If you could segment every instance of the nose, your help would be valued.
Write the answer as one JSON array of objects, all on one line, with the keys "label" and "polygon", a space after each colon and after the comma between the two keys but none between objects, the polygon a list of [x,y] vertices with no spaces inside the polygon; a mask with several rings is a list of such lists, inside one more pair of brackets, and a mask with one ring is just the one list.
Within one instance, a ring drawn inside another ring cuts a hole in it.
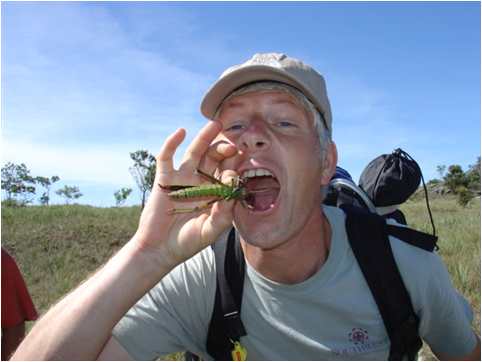
[{"label": "nose", "polygon": [[253,152],[256,151],[262,151],[268,149],[270,145],[270,140],[265,123],[261,120],[252,120],[239,139],[239,143],[238,147],[242,149],[240,150]]}]

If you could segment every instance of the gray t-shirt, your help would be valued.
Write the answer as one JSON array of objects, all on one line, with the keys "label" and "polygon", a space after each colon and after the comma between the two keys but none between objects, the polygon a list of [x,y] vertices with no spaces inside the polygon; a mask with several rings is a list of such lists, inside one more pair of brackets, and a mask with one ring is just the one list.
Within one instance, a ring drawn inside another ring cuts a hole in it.
[{"label": "gray t-shirt", "polygon": [[[345,228],[345,215],[340,209],[324,206],[324,211],[332,228],[331,249],[327,260],[320,270],[310,278],[298,284],[290,285],[273,282],[256,271],[248,263],[243,296],[241,316],[248,335],[240,339],[247,351],[248,360],[387,360],[389,350],[389,340],[378,309],[349,245]],[[113,331],[114,336],[133,358],[141,360],[151,360],[169,353],[188,350],[207,360],[213,359],[206,352],[205,344],[214,302],[216,280],[213,251],[208,247],[189,260],[177,267],[150,291],[122,318]],[[420,319],[420,335],[436,353],[442,353],[449,356],[460,356],[470,353],[475,347],[476,339],[471,327],[472,311],[465,299],[452,287],[449,275],[439,256],[409,245],[395,238],[390,239],[396,261],[413,302],[414,308]]]}]

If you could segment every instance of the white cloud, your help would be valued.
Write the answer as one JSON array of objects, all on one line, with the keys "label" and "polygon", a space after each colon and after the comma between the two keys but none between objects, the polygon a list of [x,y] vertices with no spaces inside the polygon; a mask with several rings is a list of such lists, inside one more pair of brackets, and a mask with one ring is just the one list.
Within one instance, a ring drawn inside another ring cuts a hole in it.
[{"label": "white cloud", "polygon": [[[149,19],[140,23],[136,17],[125,20],[133,14],[109,11],[109,5],[95,4],[9,4],[4,14],[9,31],[5,38],[2,77],[2,162],[26,163],[34,175],[59,175],[62,179],[114,187],[134,185],[128,169],[132,164],[128,153],[144,148],[155,155],[168,134],[182,126],[189,130],[189,137],[176,154],[175,161],[177,165],[192,134],[204,121],[198,110],[201,96],[211,78],[200,69],[192,70],[189,66],[168,58],[171,54],[162,47],[166,39],[174,37],[183,38],[183,50],[192,39],[188,39],[194,29],[187,25],[186,17],[178,12],[164,12],[167,22],[161,21],[150,13]],[[135,7],[145,14],[146,7]]]},{"label": "white cloud", "polygon": [[58,175],[63,180],[78,180],[86,182],[97,182],[114,185],[130,185],[134,182],[127,169],[133,164],[129,157],[129,153],[132,149],[125,145],[104,147],[99,145],[80,148],[76,146],[66,146],[60,147],[52,144],[38,143],[33,143],[26,140],[2,140],[2,164],[8,162],[25,163],[34,176],[49,176]]},{"label": "white cloud", "polygon": [[[152,16],[140,25],[126,22],[120,24],[119,12],[111,12],[108,6],[69,3],[65,4],[45,4],[26,6],[14,4],[7,7],[6,22],[11,30],[3,45],[6,49],[4,60],[2,86],[4,94],[2,101],[2,119],[4,131],[9,138],[22,134],[38,140],[57,137],[76,142],[78,136],[98,130],[97,134],[115,138],[118,132],[128,134],[133,128],[142,138],[142,131],[148,132],[160,122],[192,119],[199,114],[198,108],[200,99],[211,78],[200,70],[194,71],[189,68],[189,64],[183,65],[168,59],[168,53],[161,47],[152,46],[154,36],[160,36],[157,43],[162,44],[170,37],[162,26],[167,26]],[[182,24],[186,19],[179,13],[165,12],[169,24],[176,24],[176,37],[186,33]],[[135,7],[143,12],[146,7]],[[145,39],[151,39],[147,45]]]}]

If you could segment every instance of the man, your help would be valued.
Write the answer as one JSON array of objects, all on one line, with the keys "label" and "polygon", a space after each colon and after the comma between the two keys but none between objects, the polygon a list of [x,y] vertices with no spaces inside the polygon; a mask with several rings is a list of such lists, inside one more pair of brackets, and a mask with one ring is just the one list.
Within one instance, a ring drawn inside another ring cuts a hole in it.
[{"label": "man", "polygon": [[[52,308],[33,329],[14,357],[20,359],[153,359],[170,352],[189,350],[209,360],[205,344],[213,305],[216,280],[212,249],[208,246],[225,235],[233,223],[238,230],[247,265],[241,313],[248,335],[240,339],[250,359],[306,359],[387,359],[389,343],[380,315],[348,245],[344,224],[344,214],[340,209],[320,206],[323,199],[322,187],[327,185],[336,167],[337,151],[331,139],[331,112],[323,78],[310,67],[284,54],[257,54],[246,63],[228,69],[206,94],[201,107],[203,114],[211,120],[200,132],[187,150],[179,170],[173,168],[173,155],[185,136],[185,130],[179,129],[166,140],[158,156],[155,185],[142,215],[137,233],[101,270]],[[470,326],[471,312],[466,302],[451,286],[448,274],[438,257],[391,238],[394,253],[420,319],[420,333],[440,359],[480,359],[480,344]],[[250,195],[244,202],[227,201],[217,202],[205,213],[171,214],[165,210],[190,206],[170,199],[165,191],[156,185],[195,184],[204,182],[196,173],[197,168],[226,180],[238,175],[249,178],[246,187]]]}]

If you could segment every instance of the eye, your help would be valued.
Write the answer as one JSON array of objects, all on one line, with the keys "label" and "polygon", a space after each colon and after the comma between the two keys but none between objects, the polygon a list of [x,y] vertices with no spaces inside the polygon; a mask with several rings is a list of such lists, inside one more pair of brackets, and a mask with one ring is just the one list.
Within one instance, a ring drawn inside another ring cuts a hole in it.
[{"label": "eye", "polygon": [[282,120],[277,122],[276,121],[276,125],[282,128],[285,128],[296,127],[296,124],[293,122],[289,120]]},{"label": "eye", "polygon": [[243,124],[239,122],[240,123],[234,123],[225,128],[225,131],[238,131],[243,129],[244,127],[244,125]]}]

